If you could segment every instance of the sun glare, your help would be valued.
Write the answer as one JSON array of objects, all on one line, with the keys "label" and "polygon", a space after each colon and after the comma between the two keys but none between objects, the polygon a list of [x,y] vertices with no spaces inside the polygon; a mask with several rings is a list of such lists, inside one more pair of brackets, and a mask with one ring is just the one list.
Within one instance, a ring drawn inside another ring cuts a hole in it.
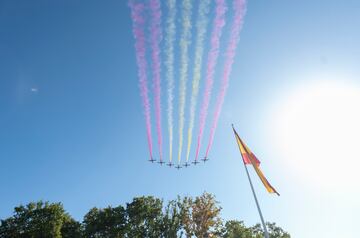
[{"label": "sun glare", "polygon": [[290,90],[279,102],[272,112],[271,133],[275,138],[274,143],[277,150],[284,163],[290,167],[301,180],[310,180],[310,182],[323,187],[330,186],[334,189],[334,185],[351,186],[357,184],[359,178],[360,152],[360,90],[359,86],[333,81],[322,81],[299,87],[294,90]]}]

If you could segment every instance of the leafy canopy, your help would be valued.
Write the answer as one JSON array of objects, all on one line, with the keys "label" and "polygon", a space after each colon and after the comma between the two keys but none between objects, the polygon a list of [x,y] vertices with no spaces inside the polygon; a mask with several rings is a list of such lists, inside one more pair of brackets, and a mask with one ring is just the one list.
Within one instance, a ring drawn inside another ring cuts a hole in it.
[{"label": "leafy canopy", "polygon": [[[201,195],[194,198],[190,197],[178,198],[164,204],[163,200],[150,196],[136,197],[129,203],[123,206],[100,208],[93,208],[88,211],[81,223],[73,219],[64,209],[62,203],[52,203],[39,201],[35,203],[30,203],[25,206],[21,205],[14,208],[14,213],[11,217],[1,220],[0,229],[0,238],[122,238],[170,238],[185,237],[190,238],[194,237],[203,238],[263,238],[263,232],[259,224],[248,228],[243,222],[234,220],[224,221],[221,217],[221,208],[214,195],[207,193]],[[290,238],[290,235],[274,223],[267,223],[268,229],[270,234],[270,238]]]}]

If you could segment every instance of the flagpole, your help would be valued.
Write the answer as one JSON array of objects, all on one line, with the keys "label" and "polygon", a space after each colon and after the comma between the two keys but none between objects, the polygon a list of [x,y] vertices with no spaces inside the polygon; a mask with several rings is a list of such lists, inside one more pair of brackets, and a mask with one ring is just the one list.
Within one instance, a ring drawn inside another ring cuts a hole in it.
[{"label": "flagpole", "polygon": [[263,227],[264,231],[264,234],[265,238],[269,238],[269,236],[264,219],[259,205],[258,201],[253,185],[249,174],[248,169],[243,159],[243,162],[247,175],[251,188],[256,204],[260,217]]}]

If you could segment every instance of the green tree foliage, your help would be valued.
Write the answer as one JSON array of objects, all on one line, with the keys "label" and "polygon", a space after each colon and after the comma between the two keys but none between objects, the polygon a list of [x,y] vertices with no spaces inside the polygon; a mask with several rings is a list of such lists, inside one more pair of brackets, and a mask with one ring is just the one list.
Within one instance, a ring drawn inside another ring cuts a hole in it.
[{"label": "green tree foliage", "polygon": [[[7,219],[1,221],[0,232],[0,238],[37,238],[39,237],[44,238],[54,238],[69,237],[68,234],[74,235],[80,224],[71,219],[69,215],[65,213],[62,204],[58,203],[45,203],[40,201],[36,203],[29,203],[28,205],[15,207],[13,216]],[[65,235],[61,235],[63,231]]]},{"label": "green tree foliage", "polygon": [[182,237],[183,233],[182,229],[183,225],[183,222],[181,218],[181,209],[182,205],[181,200],[178,196],[178,198],[179,199],[170,201],[165,208],[162,224],[163,237],[167,237],[171,238],[176,237]]},{"label": "green tree foliage", "polygon": [[[290,238],[290,234],[286,232],[280,227],[276,226],[276,224],[274,223],[266,223],[267,228],[269,233],[270,238]],[[251,228],[255,238],[262,238],[263,236],[263,232],[262,228],[260,224],[257,224]]]},{"label": "green tree foliage", "polygon": [[161,237],[162,235],[161,226],[162,222],[163,214],[162,215],[163,202],[159,199],[149,196],[150,197],[143,197],[135,198],[132,202],[127,204],[128,226],[128,236],[136,238],[155,237]]},{"label": "green tree foliage", "polygon": [[82,236],[82,234],[81,223],[80,223],[72,218],[70,216],[66,215],[63,221],[62,227],[61,228],[61,232],[62,238],[81,238]]},{"label": "green tree foliage", "polygon": [[[263,238],[263,232],[259,224],[252,227],[246,227],[242,221],[231,220],[224,223],[220,216],[221,208],[213,195],[205,193],[200,196],[194,198],[188,197],[180,198],[170,201],[164,205],[163,201],[157,198],[151,196],[134,198],[132,202],[126,204],[126,208],[122,206],[102,208],[93,208],[85,215],[82,223],[77,222],[66,213],[61,203],[51,203],[45,202],[29,203],[28,205],[15,207],[13,216],[1,221],[0,228],[0,238],[171,238],[184,237],[191,238],[195,237],[202,238]],[[270,234],[270,238],[290,238],[290,235],[274,223],[266,223]]]},{"label": "green tree foliage", "polygon": [[126,233],[127,226],[126,213],[125,209],[121,206],[120,206],[114,208],[110,207],[110,206],[104,209],[92,208],[84,217],[83,225],[84,229],[84,236],[90,238],[96,238],[101,237],[114,238],[123,237]]},{"label": "green tree foliage", "polygon": [[253,238],[253,233],[251,228],[246,227],[242,221],[231,220],[226,222],[224,228],[224,232],[222,236],[224,238]]}]

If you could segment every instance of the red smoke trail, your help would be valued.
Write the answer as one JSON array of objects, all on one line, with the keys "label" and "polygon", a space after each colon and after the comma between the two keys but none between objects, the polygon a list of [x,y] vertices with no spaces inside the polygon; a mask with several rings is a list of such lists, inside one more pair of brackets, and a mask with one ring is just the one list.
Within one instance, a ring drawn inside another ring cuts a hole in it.
[{"label": "red smoke trail", "polygon": [[136,61],[137,59],[138,70],[139,84],[144,111],[146,126],[148,145],[151,159],[152,157],[153,159],[152,144],[151,121],[150,106],[148,94],[147,81],[148,81],[147,76],[147,72],[146,49],[145,32],[144,28],[145,22],[144,15],[143,17],[145,6],[141,3],[134,3],[133,1],[129,1],[129,5],[131,9],[131,14],[133,25],[133,34],[135,39]]},{"label": "red smoke trail", "polygon": [[195,160],[199,159],[198,158],[200,148],[207,115],[213,83],[214,73],[219,53],[220,37],[221,39],[222,30],[225,24],[225,20],[226,4],[225,0],[216,0],[216,15],[214,20],[212,32],[211,37],[211,41],[210,50],[208,54],[207,69],[206,73],[205,92],[204,97],[202,103],[200,115],[200,121],[198,137]]},{"label": "red smoke trail", "polygon": [[160,160],[162,162],[162,137],[161,114],[161,78],[160,73],[161,75],[160,69],[161,71],[160,49],[159,45],[162,37],[161,30],[161,15],[160,0],[151,0],[150,3],[151,16],[150,29],[151,34],[150,39],[150,43],[152,51],[151,57],[152,59],[152,66],[154,87],[155,109],[157,131]]},{"label": "red smoke trail", "polygon": [[230,73],[231,73],[232,67],[234,60],[235,55],[240,36],[240,32],[242,27],[246,10],[246,0],[234,0],[233,5],[233,9],[235,13],[233,21],[231,28],[230,38],[225,55],[225,62],[224,69],[222,77],[221,88],[217,98],[216,106],[214,116],[212,127],[211,127],[209,143],[206,152],[206,158],[213,143],[214,137],[222,107],[228,86]]}]

